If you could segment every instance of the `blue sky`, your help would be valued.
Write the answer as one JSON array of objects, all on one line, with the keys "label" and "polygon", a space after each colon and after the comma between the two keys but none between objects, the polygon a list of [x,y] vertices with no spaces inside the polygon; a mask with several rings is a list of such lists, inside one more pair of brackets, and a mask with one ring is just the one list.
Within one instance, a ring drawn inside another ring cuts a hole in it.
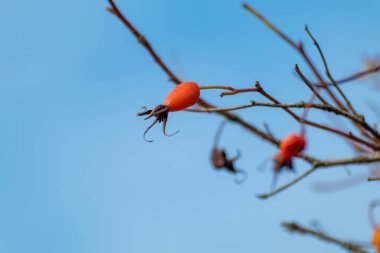
[{"label": "blue sky", "polygon": [[[312,239],[286,234],[278,224],[283,220],[295,220],[307,224],[316,219],[320,221],[324,229],[340,238],[369,241],[371,233],[366,214],[369,201],[378,197],[376,183],[362,185],[337,193],[323,194],[313,191],[310,186],[313,182],[349,177],[343,168],[320,171],[282,194],[264,202],[254,196],[270,189],[271,171],[258,172],[256,167],[275,153],[275,148],[233,124],[227,124],[221,143],[231,155],[240,149],[243,157],[236,164],[250,174],[244,185],[235,185],[230,174],[215,171],[210,167],[209,154],[214,133],[222,119],[216,115],[196,114],[181,112],[171,115],[168,125],[168,131],[181,130],[175,137],[165,138],[158,126],[149,133],[155,142],[150,144],[143,141],[142,134],[149,123],[135,116],[142,106],[152,107],[162,102],[172,85],[146,52],[120,22],[104,10],[107,1],[1,1],[0,16],[0,114],[2,118],[0,137],[0,252],[24,252],[116,252],[140,253],[151,252],[263,252],[341,252],[339,248]],[[295,62],[309,74],[301,60],[293,50],[242,8],[240,1],[183,1],[165,0],[161,1],[125,0],[117,2],[122,10],[151,42],[165,61],[182,79],[195,81],[202,85],[221,84],[244,87],[259,79],[268,92],[285,102],[306,100],[310,94],[292,72]],[[379,52],[378,16],[380,4],[377,0],[355,1],[247,1],[294,38],[301,40],[320,67],[319,58],[303,29],[307,23],[324,50],[334,76],[341,77],[363,68],[363,59]],[[267,121],[276,135],[283,136],[300,127],[280,110],[256,108],[240,112],[241,117],[261,127]],[[353,153],[340,138],[308,128],[309,140],[308,152],[320,158],[348,157]],[[377,120],[366,107],[368,99],[376,100],[379,95],[367,79],[344,87],[345,91],[362,112],[367,113],[369,122]],[[256,94],[247,94],[220,99],[216,91],[206,91],[203,97],[221,106],[242,104],[251,99],[262,99]],[[310,116],[324,123],[330,123],[324,115],[312,112]],[[299,173],[307,169],[307,164],[297,161],[296,166]],[[285,174],[280,179],[279,185],[292,179],[295,175]],[[366,167],[351,167],[352,174],[364,172]]]}]

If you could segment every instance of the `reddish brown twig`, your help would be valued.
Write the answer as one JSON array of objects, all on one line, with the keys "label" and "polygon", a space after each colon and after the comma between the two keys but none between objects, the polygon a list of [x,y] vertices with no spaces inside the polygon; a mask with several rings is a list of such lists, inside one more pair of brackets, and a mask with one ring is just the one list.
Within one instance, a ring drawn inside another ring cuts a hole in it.
[{"label": "reddish brown twig", "polygon": [[295,66],[295,70],[296,72],[303,81],[313,93],[323,104],[328,105],[329,105],[327,101],[322,97],[318,91],[314,86],[304,75],[299,68],[297,64]]},{"label": "reddish brown twig", "polygon": [[360,253],[369,253],[363,249],[360,245],[349,241],[344,241],[333,237],[321,231],[319,231],[302,226],[294,222],[284,222],[281,224],[288,232],[292,233],[296,233],[313,236],[314,237],[326,242],[341,246],[343,248],[351,252]]},{"label": "reddish brown twig", "polygon": [[209,85],[207,86],[200,86],[201,91],[202,90],[209,89],[220,89],[229,90],[229,92],[223,92],[219,95],[222,97],[226,95],[233,95],[241,93],[253,92],[257,92],[257,88],[250,88],[238,89],[230,86],[216,85]]},{"label": "reddish brown twig", "polygon": [[[302,124],[310,125],[311,126],[330,132],[337,134],[369,147],[377,151],[380,147],[364,140],[358,137],[351,133],[346,133],[338,129],[335,129],[318,123],[303,119],[291,111],[289,108],[283,107],[284,110],[289,114],[297,121]],[[259,82],[256,83],[256,88],[257,88],[259,93],[260,93],[271,101],[276,104],[281,104],[278,100],[274,98],[266,92],[264,90],[261,86]]]},{"label": "reddish brown twig", "polygon": [[312,167],[308,170],[296,178],[288,183],[268,193],[264,194],[257,195],[258,198],[265,199],[271,197],[287,189],[300,181],[305,178],[313,172],[320,168],[324,168],[333,167],[341,165],[358,165],[365,164],[376,163],[380,162],[380,157],[373,157],[359,156],[354,158],[342,159],[331,160],[321,161],[316,161],[314,162]]},{"label": "reddish brown twig", "polygon": [[[292,47],[299,53],[307,64],[318,81],[328,93],[330,97],[338,107],[339,109],[344,110],[348,110],[347,106],[354,114],[357,118],[362,117],[357,114],[355,110],[347,98],[338,86],[335,81],[332,77],[330,72],[326,61],[322,51],[318,43],[306,27],[306,30],[316,46],[320,54],[325,66],[326,73],[330,80],[343,98],[347,105],[346,108],[335,95],[324,80],[312,61],[305,51],[302,43],[296,43],[270,22],[265,18],[257,11],[246,4],[243,4],[243,7],[255,16],[274,32],[287,42]],[[373,142],[379,142],[380,138],[380,134],[374,129],[368,126],[365,122],[363,125],[355,124],[356,127],[361,131],[362,135],[369,139]],[[307,79],[300,73],[299,68],[295,68],[297,72],[304,81],[317,97],[324,103],[326,102],[324,100],[317,90],[313,89]],[[368,134],[363,128],[372,133],[373,137]],[[369,142],[361,140],[368,143],[366,144],[362,143],[364,142],[358,141],[362,144],[367,145]]]},{"label": "reddish brown twig", "polygon": [[154,60],[162,69],[169,77],[173,82],[177,84],[182,83],[179,79],[167,66],[156,53],[155,51],[150,44],[140,32],[130,23],[120,11],[116,5],[113,0],[108,0],[108,1],[111,6],[106,8],[108,11],[118,17],[127,27],[133,34],[135,36],[139,43],[140,43],[147,49],[149,53],[153,58]]},{"label": "reddish brown twig", "polygon": [[[326,60],[323,52],[319,44],[306,25],[305,30],[313,42],[317,49],[320,55],[324,65],[326,73],[327,76],[333,85],[345,102],[348,108],[355,116],[359,118],[364,118],[358,114],[347,97],[344,93],[340,88],[331,74]],[[355,125],[359,130],[362,134],[364,136],[374,141],[376,141],[377,140],[367,133],[365,128],[359,124],[355,124]],[[375,136],[379,141],[380,139],[380,135],[378,135],[375,130]],[[374,130],[371,127],[370,130]]]},{"label": "reddish brown twig", "polygon": [[278,35],[294,48],[302,57],[318,80],[323,86],[326,90],[330,97],[339,108],[345,110],[346,108],[339,100],[328,86],[315,66],[305,51],[302,43],[296,43],[270,22],[257,11],[248,5],[243,3],[243,7],[255,16],[274,32]]},{"label": "reddish brown twig", "polygon": [[355,114],[357,114],[355,110],[352,106],[350,102],[346,96],[341,89],[340,89],[335,80],[332,76],[329,69],[328,65],[323,52],[319,44],[308,28],[306,25],[305,30],[313,42],[317,49],[320,55],[324,65],[326,74],[329,79],[338,92],[341,96],[345,102],[348,108]]},{"label": "reddish brown twig", "polygon": [[[336,81],[336,84],[340,84],[339,85],[348,83],[364,77],[368,75],[374,74],[380,71],[380,66],[376,66],[363,71],[361,71],[357,73],[344,78],[340,79]],[[318,88],[323,88],[323,85],[319,84],[314,85]],[[331,83],[326,84],[329,86],[330,86],[334,85]]]},{"label": "reddish brown twig", "polygon": [[380,177],[369,177],[368,180],[369,182],[374,181],[380,181]]}]

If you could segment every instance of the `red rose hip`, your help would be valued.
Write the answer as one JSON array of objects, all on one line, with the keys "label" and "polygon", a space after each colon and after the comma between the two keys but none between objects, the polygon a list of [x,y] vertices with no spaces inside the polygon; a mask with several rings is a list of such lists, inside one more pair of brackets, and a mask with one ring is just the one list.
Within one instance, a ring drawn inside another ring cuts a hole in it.
[{"label": "red rose hip", "polygon": [[200,89],[198,85],[196,83],[192,82],[183,82],[175,87],[169,94],[166,98],[164,102],[164,106],[165,105],[168,107],[170,112],[173,112],[182,110],[187,108],[195,104],[198,100],[200,96]]},{"label": "red rose hip", "polygon": [[183,82],[175,87],[169,94],[164,101],[164,103],[155,107],[154,109],[149,109],[149,110],[145,107],[143,107],[144,111],[137,114],[139,116],[148,115],[144,120],[146,120],[154,116],[156,118],[152,124],[148,127],[144,133],[144,139],[148,142],[152,142],[152,140],[147,140],[145,137],[147,132],[157,123],[163,123],[163,133],[167,136],[171,136],[177,133],[178,131],[172,134],[168,135],[166,132],[166,125],[168,118],[169,112],[174,112],[178,111],[183,110],[195,104],[198,100],[200,96],[200,88],[196,83],[192,82]]}]

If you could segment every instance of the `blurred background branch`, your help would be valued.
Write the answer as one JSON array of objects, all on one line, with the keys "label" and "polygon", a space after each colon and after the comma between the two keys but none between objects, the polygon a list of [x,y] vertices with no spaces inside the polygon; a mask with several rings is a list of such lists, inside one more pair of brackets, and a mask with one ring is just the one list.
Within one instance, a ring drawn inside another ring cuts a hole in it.
[{"label": "blurred background branch", "polygon": [[331,243],[339,246],[345,249],[350,252],[361,253],[367,253],[369,252],[365,250],[358,244],[348,241],[341,240],[333,237],[332,236],[320,231],[303,226],[295,222],[283,222],[281,225],[288,231],[286,232],[312,236],[325,242]]}]

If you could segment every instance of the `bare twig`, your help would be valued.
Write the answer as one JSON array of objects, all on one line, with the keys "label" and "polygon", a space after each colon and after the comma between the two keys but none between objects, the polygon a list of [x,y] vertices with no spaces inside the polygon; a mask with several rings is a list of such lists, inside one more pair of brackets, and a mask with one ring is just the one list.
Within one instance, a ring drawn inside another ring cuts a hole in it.
[{"label": "bare twig", "polygon": [[[340,79],[336,81],[336,84],[344,84],[364,77],[368,75],[374,74],[380,71],[380,66],[378,66],[362,71],[359,72],[350,76]],[[318,88],[323,88],[323,85],[319,84],[314,85]],[[334,85],[331,83],[326,84],[329,86],[330,86]]]},{"label": "bare twig", "polygon": [[[330,97],[341,110],[347,110],[346,106],[344,106],[334,94],[322,77],[322,76],[317,69],[305,51],[302,43],[296,43],[270,22],[254,9],[247,4],[243,4],[243,7],[255,16],[260,20],[268,27],[283,39],[289,44],[300,54],[322,86],[325,88]],[[342,96],[355,116],[360,117],[353,108],[348,100],[335,82],[331,75],[326,62],[324,55],[315,39],[308,30],[307,31],[317,47],[320,53],[324,63],[326,70],[327,75],[330,79],[336,85],[334,85]],[[376,141],[363,130],[361,125],[356,125],[363,135],[371,140],[375,142]],[[352,137],[358,142],[364,145],[368,146],[369,142],[366,144],[363,142],[367,142],[357,137]],[[312,89],[313,93],[324,103],[320,95],[315,89]],[[302,78],[303,75],[300,75],[299,70],[298,73],[308,86],[310,89],[310,86],[306,80],[306,78]],[[368,126],[372,130],[367,130],[373,133],[378,132],[372,128]],[[376,137],[379,140],[380,135],[378,133]],[[350,139],[351,137],[345,136]]]},{"label": "bare twig", "polygon": [[380,177],[369,177],[368,180],[369,182],[374,181],[380,181]]},{"label": "bare twig", "polygon": [[350,120],[354,121],[358,123],[362,123],[362,121],[349,113],[349,112],[341,110],[338,108],[328,104],[319,104],[311,103],[311,104],[301,101],[293,103],[283,104],[277,104],[262,102],[255,101],[251,100],[249,104],[237,106],[222,108],[195,109],[187,109],[187,111],[194,112],[210,112],[231,111],[245,109],[245,108],[258,107],[289,108],[296,108],[305,109],[309,107],[324,111],[333,113],[344,117]]},{"label": "bare twig", "polygon": [[[347,97],[338,85],[335,80],[332,76],[327,63],[326,59],[322,50],[319,44],[306,25],[305,30],[313,42],[317,49],[320,55],[324,65],[326,74],[329,79],[338,92],[341,96],[345,102],[350,111],[357,117],[359,118],[363,118],[363,116],[359,115],[352,105],[348,98]],[[371,136],[366,132],[360,124],[355,124],[356,127],[360,130],[363,135],[373,140]],[[376,138],[380,139],[380,135],[377,135]],[[373,130],[372,127],[371,130]],[[376,130],[375,133],[376,135]]]},{"label": "bare twig", "polygon": [[322,103],[327,105],[328,103],[319,93],[318,91],[313,85],[303,74],[299,68],[297,64],[295,66],[295,70],[296,72],[303,81],[313,93]]},{"label": "bare twig", "polygon": [[298,50],[301,55],[312,71],[315,76],[318,80],[324,87],[327,92],[336,105],[341,109],[345,110],[346,108],[340,101],[329,87],[326,83],[310,58],[307,54],[303,47],[303,43],[299,43]]},{"label": "bare twig", "polygon": [[348,108],[356,115],[357,113],[346,96],[337,84],[335,80],[332,76],[330,71],[326,60],[323,52],[319,44],[308,28],[308,26],[305,26],[305,30],[313,42],[317,49],[322,59],[325,69],[326,74],[329,79],[333,85],[339,93],[345,102]]},{"label": "bare twig", "polygon": [[[358,137],[351,133],[352,132],[347,133],[341,130],[329,127],[318,123],[303,119],[294,113],[288,108],[284,107],[281,107],[297,121],[302,124],[308,125],[317,128],[342,136],[348,139],[369,147],[373,149],[374,150],[379,150],[380,148],[378,145],[372,143],[362,139]],[[278,100],[264,91],[259,82],[256,82],[256,88],[257,88],[259,93],[260,93],[271,101],[276,104],[281,104]]]},{"label": "bare twig", "polygon": [[283,39],[295,49],[297,50],[298,47],[297,44],[284,33],[275,26],[264,17],[257,11],[246,4],[243,4],[243,7],[247,10],[253,14],[259,19],[274,32]]},{"label": "bare twig", "polygon": [[369,253],[365,250],[359,245],[349,241],[344,241],[333,237],[325,233],[313,229],[307,228],[298,224],[294,222],[284,222],[281,224],[288,232],[292,233],[296,233],[313,236],[323,241],[338,245],[347,250],[351,252],[360,253]]},{"label": "bare twig", "polygon": [[295,184],[303,179],[313,172],[319,168],[317,167],[319,166],[315,165],[314,166],[298,177],[286,184],[266,194],[260,194],[256,196],[261,199],[266,199],[273,196]]},{"label": "bare twig", "polygon": [[380,162],[380,156],[375,157],[359,156],[357,157],[345,159],[330,160],[320,161],[316,161],[311,168],[298,177],[286,184],[270,192],[265,194],[261,194],[257,196],[258,198],[265,199],[273,196],[287,189],[303,179],[313,172],[320,168],[324,168],[342,165],[353,165],[368,164],[373,163]]},{"label": "bare twig", "polygon": [[226,95],[233,95],[241,93],[253,92],[257,92],[258,91],[257,88],[253,88],[237,89],[230,86],[214,85],[211,85],[207,86],[200,86],[198,87],[202,90],[209,89],[218,89],[229,90],[229,92],[223,92],[219,95],[222,97]]},{"label": "bare twig", "polygon": [[119,18],[133,34],[141,45],[143,45],[147,50],[154,60],[169,77],[171,81],[172,81],[177,84],[181,83],[180,79],[173,73],[161,59],[150,44],[145,38],[129,21],[121,12],[116,5],[113,0],[108,0],[108,1],[111,6],[106,8],[109,12],[113,14]]},{"label": "bare twig", "polygon": [[321,75],[315,66],[312,62],[310,58],[305,51],[303,47],[302,43],[296,43],[282,32],[282,31],[275,26],[265,18],[257,11],[248,5],[243,3],[243,7],[248,11],[255,16],[274,32],[278,35],[294,48],[302,57],[310,68],[313,73],[318,80],[323,86],[324,87],[331,98],[340,109],[345,109],[345,108],[339,100],[334,94],[323,79]]}]

